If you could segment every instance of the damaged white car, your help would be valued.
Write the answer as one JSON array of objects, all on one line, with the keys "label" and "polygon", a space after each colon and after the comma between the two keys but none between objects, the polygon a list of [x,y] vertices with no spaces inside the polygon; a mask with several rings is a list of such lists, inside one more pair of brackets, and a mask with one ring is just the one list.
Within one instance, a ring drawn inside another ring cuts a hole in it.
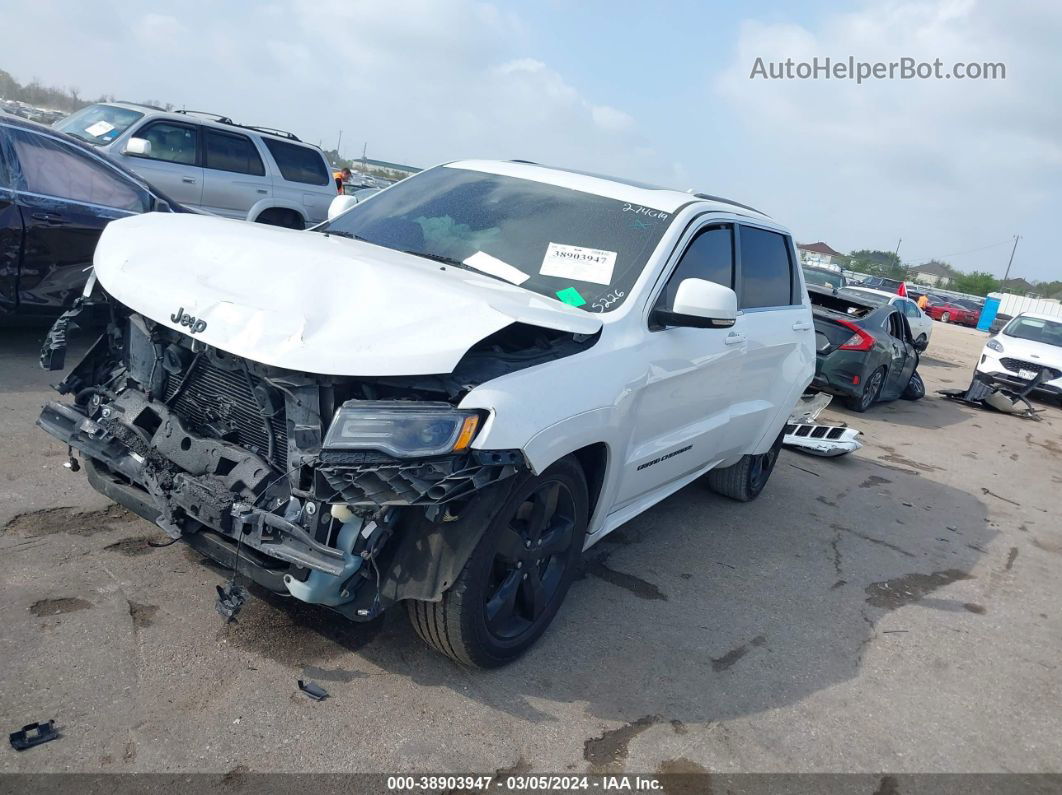
[{"label": "damaged white car", "polygon": [[108,225],[95,255],[95,290],[56,323],[41,354],[45,367],[61,368],[67,327],[88,303],[106,301],[111,324],[57,389],[73,400],[47,404],[37,424],[81,454],[91,485],[215,560],[271,590],[366,621],[401,600],[423,640],[460,662],[488,667],[507,663],[528,648],[551,622],[576,574],[583,549],[701,475],[718,492],[743,501],[757,497],[772,472],[789,414],[813,376],[815,355],[811,312],[790,234],[766,215],[733,202],[519,162],[465,161],[437,167],[407,179],[311,231],[297,231],[200,216],[139,216]]}]

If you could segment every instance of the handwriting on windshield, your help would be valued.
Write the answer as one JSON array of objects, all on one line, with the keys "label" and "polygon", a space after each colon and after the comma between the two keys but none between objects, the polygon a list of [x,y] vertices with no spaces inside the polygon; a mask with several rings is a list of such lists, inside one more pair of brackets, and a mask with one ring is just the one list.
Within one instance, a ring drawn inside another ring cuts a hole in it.
[{"label": "handwriting on windshield", "polygon": [[591,306],[594,311],[600,312],[604,312],[622,300],[626,293],[620,289],[609,293],[604,296],[597,299],[593,302]]},{"label": "handwriting on windshield", "polygon": [[667,220],[669,216],[668,213],[638,205],[633,205],[625,202],[621,210],[626,213],[634,213],[638,215],[659,220]]}]

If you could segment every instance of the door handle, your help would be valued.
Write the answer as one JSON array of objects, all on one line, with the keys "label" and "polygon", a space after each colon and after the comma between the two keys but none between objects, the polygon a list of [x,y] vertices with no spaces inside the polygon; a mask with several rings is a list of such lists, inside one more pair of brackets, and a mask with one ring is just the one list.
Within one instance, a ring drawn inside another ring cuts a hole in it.
[{"label": "door handle", "polygon": [[182,182],[189,184],[196,184],[196,178],[192,177],[185,176],[181,178]]},{"label": "door handle", "polygon": [[724,344],[729,345],[733,345],[742,343],[746,341],[746,336],[743,334],[732,332],[724,339]]},{"label": "door handle", "polygon": [[260,194],[268,194],[268,190],[259,188],[260,189],[256,189],[256,192]]},{"label": "door handle", "polygon": [[804,331],[809,330],[814,326],[810,323],[802,321],[798,321],[792,325],[792,329],[796,331]]},{"label": "door handle", "polygon": [[53,225],[59,225],[65,223],[65,222],[62,216],[58,214],[49,212],[35,212],[30,215],[33,219]]}]

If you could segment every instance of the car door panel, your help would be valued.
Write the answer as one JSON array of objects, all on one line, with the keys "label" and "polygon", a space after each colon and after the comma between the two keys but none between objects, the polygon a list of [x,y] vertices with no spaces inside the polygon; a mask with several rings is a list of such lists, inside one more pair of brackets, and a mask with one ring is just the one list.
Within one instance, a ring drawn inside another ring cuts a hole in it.
[{"label": "car door panel", "polygon": [[147,156],[120,154],[123,164],[141,176],[149,183],[181,204],[198,207],[202,205],[204,176],[199,152],[200,148],[197,125],[166,121],[149,121],[131,133],[130,137],[144,138],[151,143],[151,154]]},{"label": "car door panel", "polygon": [[212,212],[234,218],[244,219],[249,209],[258,202],[269,197],[273,193],[272,179],[266,172],[262,155],[253,140],[245,135],[203,128],[204,156],[202,206]]},{"label": "car door panel", "polygon": [[15,309],[17,305],[18,280],[23,242],[23,227],[21,217],[13,191],[0,185],[0,316]]},{"label": "car door panel", "polygon": [[[738,328],[718,329],[674,326],[659,328],[650,318],[645,340],[639,348],[647,364],[644,378],[634,385],[633,422],[616,505],[618,509],[704,466],[731,456],[736,445],[731,409],[735,391],[740,392],[743,363],[748,343]],[[676,249],[682,253],[652,302],[655,308],[669,309],[683,278],[702,278],[731,287],[734,279],[734,236],[732,223],[707,223],[689,231]]]},{"label": "car door panel", "polygon": [[905,322],[902,315],[898,312],[891,312],[888,318],[888,326],[885,330],[884,341],[889,351],[889,358],[888,371],[880,396],[882,400],[889,400],[894,399],[902,393],[909,380],[911,371],[913,367],[908,360],[908,350],[910,346],[904,338]]},{"label": "car door panel", "polygon": [[18,276],[18,308],[21,313],[53,313],[72,302],[83,287],[100,233],[109,221],[150,209],[152,198],[143,188],[101,161],[77,150],[59,139],[26,130],[13,130],[11,134],[11,150],[16,177],[14,194],[23,231],[21,265]]}]

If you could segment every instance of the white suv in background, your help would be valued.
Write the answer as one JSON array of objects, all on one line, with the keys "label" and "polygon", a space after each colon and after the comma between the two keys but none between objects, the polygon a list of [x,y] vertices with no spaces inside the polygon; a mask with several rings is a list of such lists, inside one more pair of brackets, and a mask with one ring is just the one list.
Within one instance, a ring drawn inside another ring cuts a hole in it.
[{"label": "white suv in background", "polygon": [[238,125],[226,117],[194,111],[167,112],[150,106],[123,102],[92,104],[57,122],[54,127],[101,149],[185,206],[200,208],[217,215],[300,229],[326,219],[328,205],[337,192],[326,160],[319,148],[302,142],[293,134],[268,128]]}]

